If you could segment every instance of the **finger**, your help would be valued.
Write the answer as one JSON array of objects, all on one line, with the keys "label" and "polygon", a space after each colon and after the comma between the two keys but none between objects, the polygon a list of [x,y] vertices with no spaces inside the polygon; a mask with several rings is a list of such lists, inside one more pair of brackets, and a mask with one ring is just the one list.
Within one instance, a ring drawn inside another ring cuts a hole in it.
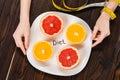
[{"label": "finger", "polygon": [[96,41],[99,39],[97,38],[93,39]]},{"label": "finger", "polygon": [[98,38],[97,38],[95,43],[93,43],[92,47],[94,47],[100,43],[102,42],[105,37],[106,36],[102,35]]},{"label": "finger", "polygon": [[94,29],[91,37],[92,41],[96,36],[98,31],[98,28],[94,27]]},{"label": "finger", "polygon": [[20,48],[24,54],[25,56],[26,51],[22,41],[22,38],[19,38],[17,41]]},{"label": "finger", "polygon": [[29,40],[30,36],[26,34],[25,37],[25,48],[27,49],[29,46],[29,42],[30,38]]},{"label": "finger", "polygon": [[24,45],[23,47],[23,43],[20,43],[19,46],[22,51],[24,54],[25,55],[26,55],[26,51]]},{"label": "finger", "polygon": [[102,42],[97,40],[96,42],[92,44],[92,47],[94,47],[100,43],[100,42]]},{"label": "finger", "polygon": [[97,34],[95,38],[93,40],[97,41],[101,35],[99,35]]}]

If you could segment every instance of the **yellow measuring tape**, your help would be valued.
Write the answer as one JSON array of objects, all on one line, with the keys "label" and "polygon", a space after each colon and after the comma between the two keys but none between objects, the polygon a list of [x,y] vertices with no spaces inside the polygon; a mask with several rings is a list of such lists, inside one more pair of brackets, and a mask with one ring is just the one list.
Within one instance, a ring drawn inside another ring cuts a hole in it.
[{"label": "yellow measuring tape", "polygon": [[64,8],[61,7],[56,4],[54,0],[52,0],[52,3],[55,8],[62,11],[69,12],[77,11],[81,10],[87,5],[88,1],[88,0],[87,1],[86,3],[79,7],[75,8],[70,7],[67,5],[66,5],[64,0],[62,0],[62,5],[63,3]]},{"label": "yellow measuring tape", "polygon": [[52,3],[55,8],[62,11],[68,12],[72,12],[72,11],[61,7],[57,5],[54,1],[55,0],[52,0]]}]

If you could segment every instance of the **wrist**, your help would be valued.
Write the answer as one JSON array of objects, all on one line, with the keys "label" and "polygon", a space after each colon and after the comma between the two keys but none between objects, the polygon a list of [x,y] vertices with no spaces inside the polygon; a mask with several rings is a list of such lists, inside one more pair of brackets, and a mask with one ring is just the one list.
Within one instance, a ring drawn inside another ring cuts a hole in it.
[{"label": "wrist", "polygon": [[110,20],[112,18],[109,16],[110,15],[105,12],[101,12],[100,18],[101,16],[103,19]]},{"label": "wrist", "polygon": [[107,13],[112,20],[114,20],[116,18],[116,14],[110,9],[106,7],[105,6],[102,10],[102,12],[103,12]]},{"label": "wrist", "polygon": [[20,16],[20,22],[29,22],[29,17],[27,16]]}]

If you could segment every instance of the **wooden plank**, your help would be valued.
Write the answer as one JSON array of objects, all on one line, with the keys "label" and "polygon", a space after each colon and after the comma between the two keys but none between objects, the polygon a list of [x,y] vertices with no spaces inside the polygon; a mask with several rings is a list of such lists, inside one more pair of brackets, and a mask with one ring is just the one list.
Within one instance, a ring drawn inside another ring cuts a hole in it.
[{"label": "wooden plank", "polygon": [[[7,70],[8,72],[10,61],[11,63],[12,56],[14,52],[15,47],[14,42],[12,35],[15,28],[17,22],[16,17],[19,16],[15,14],[18,13],[17,9],[19,8],[17,7],[12,6],[15,5],[19,5],[17,4],[16,4],[16,0],[12,1],[14,0],[9,0],[9,1],[7,0],[5,3],[3,8],[2,11],[0,18],[0,35],[1,33],[0,38],[0,78],[1,80],[5,80],[7,74]],[[16,9],[15,10],[15,11],[12,10]]]},{"label": "wooden plank", "polygon": [[0,17],[2,12],[2,11],[6,0],[0,0]]},{"label": "wooden plank", "polygon": [[[113,79],[119,80],[120,72],[119,74],[120,68],[120,54],[119,56],[120,50],[120,45],[119,47],[120,41],[120,27],[119,27],[115,25],[120,25],[119,20],[120,20],[120,15],[116,20],[112,21],[111,22],[111,35],[104,40],[101,44],[94,48],[93,48],[90,59],[87,65],[84,70],[80,73],[76,75],[68,77],[62,77],[50,75],[37,70],[38,69],[33,68],[29,63],[27,59],[22,53],[19,48],[18,50],[17,48],[15,55],[8,78],[8,80],[115,80]],[[44,0],[40,0],[38,1],[34,0],[32,1],[31,12],[31,18],[30,22],[32,23],[35,18],[41,13],[51,10],[57,10],[52,6],[51,1],[51,0],[48,1]],[[100,12],[101,8],[95,8],[93,9],[85,10],[73,13],[71,13],[69,14],[75,15],[83,19],[90,25],[91,29],[93,28],[97,19],[100,14]],[[120,10],[120,9],[117,9],[116,12],[116,14],[119,14]],[[67,4],[71,4],[72,0],[66,0],[70,3]],[[90,0],[89,3],[95,2],[94,1],[94,0]],[[73,6],[76,4],[79,5],[77,2],[73,2],[75,3]],[[98,0],[95,0],[96,3]],[[99,0],[99,1],[103,1],[104,0]]]},{"label": "wooden plank", "polygon": [[[113,62],[112,67],[114,69],[114,73],[113,77],[114,75],[113,80],[120,80],[120,26],[119,28],[120,24],[120,21],[119,23],[120,18],[119,11],[120,13],[120,8],[117,8],[117,10],[115,12],[117,16],[117,18],[115,24],[118,24],[115,26],[111,28],[115,28],[114,27],[116,28],[116,33],[112,33],[115,34],[113,35],[117,37],[117,41],[115,45],[117,45],[113,48],[115,48],[114,51],[114,58]],[[118,36],[116,36],[117,33]]]}]

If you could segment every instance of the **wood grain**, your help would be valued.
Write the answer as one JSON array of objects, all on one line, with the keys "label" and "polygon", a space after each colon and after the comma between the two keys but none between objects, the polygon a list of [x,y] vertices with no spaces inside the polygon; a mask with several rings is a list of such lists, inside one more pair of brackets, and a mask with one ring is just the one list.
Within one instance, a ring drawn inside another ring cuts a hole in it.
[{"label": "wood grain", "polygon": [[1,4],[0,2],[1,6],[0,4],[0,12],[1,10],[0,15],[0,78],[1,80],[5,80],[9,67],[12,57],[12,56],[14,52],[15,47],[13,38],[12,37],[13,32],[15,28],[17,20],[16,20],[18,15],[17,10],[18,9],[20,8],[15,6],[17,6],[17,4],[13,1],[17,1],[15,0],[0,0]]},{"label": "wood grain", "polygon": [[[111,35],[103,40],[103,42],[97,46],[92,49],[91,55],[88,63],[84,70],[78,74],[73,76],[64,77],[51,75],[40,71],[31,66],[27,59],[27,57],[23,55],[23,54],[19,48],[16,48],[12,35],[16,28],[18,24],[19,20],[20,0],[0,0],[0,80],[5,80],[7,77],[7,80],[120,80],[120,8],[117,8],[115,12],[117,16],[117,17],[114,21],[110,21],[110,27]],[[32,23],[37,16],[44,12],[50,11],[55,10],[53,11],[58,11],[53,6],[51,2],[51,0],[32,0],[31,6],[30,17],[30,24],[32,24]],[[67,14],[71,14],[79,17],[86,21],[90,26],[90,27],[92,30],[100,14],[100,12],[102,8],[90,8],[81,11],[69,13]],[[66,0],[67,5],[74,7],[78,6],[82,4],[80,0]],[[89,3],[100,2],[105,0],[89,0],[88,4]],[[60,4],[61,3],[60,1],[62,0],[56,0],[56,2]],[[13,62],[11,62],[12,60],[13,58]],[[11,66],[9,65],[12,64]]]}]

